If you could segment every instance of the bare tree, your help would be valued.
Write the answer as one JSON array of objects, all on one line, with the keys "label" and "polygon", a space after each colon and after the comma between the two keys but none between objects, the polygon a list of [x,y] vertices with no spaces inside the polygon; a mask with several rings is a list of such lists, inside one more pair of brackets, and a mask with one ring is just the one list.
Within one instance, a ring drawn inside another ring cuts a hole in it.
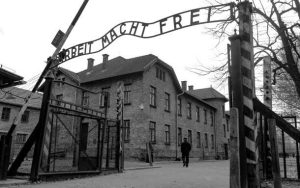
[{"label": "bare tree", "polygon": [[[291,82],[290,86],[294,88],[298,100],[300,93],[300,73],[299,69],[300,61],[299,62],[300,56],[299,40],[300,32],[300,5],[299,0],[252,0],[253,8],[253,14],[252,19],[253,23],[254,51],[255,65],[257,65],[263,56],[270,56],[273,63],[275,78],[277,77],[279,72],[282,74],[286,74],[286,78]],[[219,38],[220,40],[225,37],[226,38],[233,34],[233,29],[237,27],[238,20],[236,19],[235,21],[219,23],[208,29],[210,33]],[[226,61],[221,67],[211,67],[207,68],[199,67],[192,68],[191,71],[200,74],[207,74],[219,72],[223,72],[218,74],[225,79],[227,70]],[[212,4],[221,3],[216,1],[210,3]]]}]

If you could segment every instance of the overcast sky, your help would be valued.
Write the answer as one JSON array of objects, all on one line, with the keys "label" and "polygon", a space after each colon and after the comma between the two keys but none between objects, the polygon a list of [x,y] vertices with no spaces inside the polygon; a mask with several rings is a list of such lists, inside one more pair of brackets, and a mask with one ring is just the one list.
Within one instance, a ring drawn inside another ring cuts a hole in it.
[{"label": "overcast sky", "polygon": [[[8,67],[23,77],[27,81],[38,74],[43,70],[47,58],[52,55],[56,48],[50,44],[59,29],[65,32],[70,24],[83,1],[84,0],[50,0],[46,1],[36,0],[10,0],[8,1],[0,0],[0,64]],[[62,66],[76,72],[83,70],[87,67],[87,58],[91,57],[95,59],[95,64],[102,63],[102,54],[109,54],[109,59],[119,56],[126,58],[130,58],[149,54],[153,54],[173,67],[178,77],[179,81],[187,80],[189,85],[194,85],[195,89],[219,85],[210,80],[190,72],[186,69],[189,67],[196,67],[200,65],[209,66],[216,65],[223,62],[215,56],[222,52],[226,52],[226,45],[229,40],[225,40],[223,44],[216,48],[218,40],[206,33],[205,27],[213,25],[205,24],[186,28],[150,39],[146,39],[130,36],[123,36],[119,38],[108,47],[102,51],[93,55],[80,57],[66,62]],[[87,41],[96,39],[102,36],[117,24],[126,21],[130,21],[153,22],[174,14],[184,11],[209,5],[207,2],[198,0],[153,0],[149,1],[133,0],[111,0],[107,1],[93,0],[89,0],[89,2],[64,46],[66,48]],[[218,90],[227,94],[224,88],[219,88]]]}]

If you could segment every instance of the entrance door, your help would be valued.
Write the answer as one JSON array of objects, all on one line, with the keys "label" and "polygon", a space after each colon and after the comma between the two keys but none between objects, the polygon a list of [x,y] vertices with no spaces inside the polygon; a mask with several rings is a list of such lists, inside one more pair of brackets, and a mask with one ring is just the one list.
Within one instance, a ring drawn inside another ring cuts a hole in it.
[{"label": "entrance door", "polygon": [[226,159],[227,161],[228,157],[228,144],[224,144],[225,160]]},{"label": "entrance door", "polygon": [[88,129],[89,123],[82,123],[80,129],[80,143],[79,150],[80,152],[84,151],[84,153],[87,149],[87,145],[88,133]]}]

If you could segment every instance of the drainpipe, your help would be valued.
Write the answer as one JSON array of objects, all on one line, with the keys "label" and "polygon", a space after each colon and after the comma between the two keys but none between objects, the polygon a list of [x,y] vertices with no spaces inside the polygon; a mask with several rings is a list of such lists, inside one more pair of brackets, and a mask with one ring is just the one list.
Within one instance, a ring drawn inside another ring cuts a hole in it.
[{"label": "drainpipe", "polygon": [[175,105],[176,103],[175,108],[175,135],[176,133],[175,139],[176,137],[175,145],[176,151],[175,160],[179,159],[178,158],[178,100],[179,96],[183,95],[184,94],[184,90],[183,92],[176,95],[175,102],[176,100]]}]

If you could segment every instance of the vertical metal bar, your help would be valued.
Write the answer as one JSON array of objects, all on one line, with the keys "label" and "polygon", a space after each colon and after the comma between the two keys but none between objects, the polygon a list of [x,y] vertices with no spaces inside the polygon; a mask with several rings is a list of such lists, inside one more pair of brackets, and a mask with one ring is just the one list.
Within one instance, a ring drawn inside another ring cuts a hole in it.
[{"label": "vertical metal bar", "polygon": [[49,147],[49,154],[47,164],[48,164],[47,167],[47,171],[49,172],[51,161],[51,152],[52,146],[51,148],[52,144],[53,129],[54,128],[53,125],[54,120],[53,122],[54,115],[53,117],[53,111],[51,114],[51,123],[50,134],[50,138],[49,142],[50,140]]},{"label": "vertical metal bar", "polygon": [[231,71],[232,85],[232,106],[233,108],[237,108],[238,112],[238,122],[239,128],[238,133],[239,137],[238,139],[239,145],[239,149],[238,153],[240,161],[239,162],[239,175],[240,187],[243,188],[247,187],[247,170],[246,159],[245,138],[244,127],[243,106],[243,101],[242,80],[241,63],[240,36],[235,35],[229,38],[229,39],[231,43],[231,51],[232,67]]},{"label": "vertical metal bar", "polygon": [[284,174],[284,178],[287,178],[286,165],[286,156],[285,145],[285,141],[284,132],[285,131],[281,130],[282,142],[282,147],[283,161]]},{"label": "vertical metal bar", "polygon": [[[300,167],[299,156],[299,152],[298,143],[296,140],[296,157],[297,169],[298,179],[300,179]],[[296,117],[294,117],[295,127],[297,130],[297,121]]]},{"label": "vertical metal bar", "polygon": [[264,139],[263,120],[263,114],[261,113],[259,113],[259,122],[257,122],[261,125],[259,126],[260,130],[260,142],[261,140],[260,145],[260,151],[259,156],[261,163],[262,170],[261,175],[260,173],[262,179],[266,178],[265,177],[265,157],[264,159],[265,154],[264,141],[265,143]]},{"label": "vertical metal bar", "polygon": [[43,97],[42,104],[41,108],[39,121],[40,131],[37,137],[36,144],[35,142],[34,154],[31,169],[30,180],[33,181],[37,181],[38,179],[39,170],[41,162],[42,156],[42,151],[44,142],[45,130],[47,122],[48,114],[49,110],[48,110],[52,84],[53,79],[54,78],[49,75],[46,78],[45,85],[45,89]]},{"label": "vertical metal bar", "polygon": [[227,52],[228,70],[229,74],[228,79],[228,88],[229,104],[230,109],[232,106],[232,90],[231,75],[231,60],[230,56],[231,56],[230,46],[231,45],[227,44]]},{"label": "vertical metal bar", "polygon": [[101,124],[99,119],[97,119],[98,128],[97,139],[97,162],[96,160],[97,164],[98,170],[100,170],[101,161],[100,160],[100,150],[101,152],[100,147],[100,138]]},{"label": "vertical metal bar", "polygon": [[116,150],[115,157],[116,162],[115,160],[116,167],[120,173],[121,169],[120,168],[120,121],[122,120],[117,120],[116,125],[116,130],[117,128],[116,132],[117,136],[116,134],[116,145],[115,152]]},{"label": "vertical metal bar", "polygon": [[240,169],[239,147],[239,139],[238,141],[239,135],[238,136],[239,131],[239,123],[238,125],[239,120],[238,118],[239,116],[237,108],[231,108],[230,113],[230,188],[240,188]]},{"label": "vertical metal bar", "polygon": [[[56,122],[55,129],[55,134],[54,149],[54,153],[56,153],[57,144],[57,140],[58,128],[58,118],[57,120],[58,113],[55,117],[54,115],[55,119],[55,124]],[[56,155],[54,155],[53,168],[53,172],[55,172],[56,162]]]},{"label": "vertical metal bar", "polygon": [[268,123],[269,125],[268,120],[268,119],[265,115],[264,122],[264,130],[265,144],[264,142],[265,147],[266,151],[265,149],[266,154],[265,157],[266,167],[265,171],[266,179],[272,179],[272,160],[270,144],[269,130],[268,125],[269,127]]},{"label": "vertical metal bar", "polygon": [[108,170],[109,166],[109,156],[110,152],[109,143],[110,129],[110,125],[109,127],[108,123],[107,121],[106,133],[107,137],[106,141],[107,139],[107,146],[106,151],[107,149],[106,154],[107,154],[106,157],[106,167]]},{"label": "vertical metal bar", "polygon": [[253,37],[251,17],[252,11],[252,4],[248,1],[244,1],[238,4],[239,20],[239,26],[240,44],[241,60],[240,58],[241,66],[241,70],[242,94],[243,94],[242,98],[243,110],[238,112],[243,114],[243,121],[240,125],[243,129],[244,135],[240,135],[243,140],[244,138],[244,143],[246,159],[246,183],[240,185],[243,187],[255,188],[259,186],[259,178],[257,174],[258,170],[258,166],[257,164],[258,160],[257,139],[257,126],[255,123],[255,113],[253,107],[253,99],[255,95],[254,65],[253,58]]},{"label": "vertical metal bar", "polygon": [[0,180],[6,180],[6,174],[5,161],[6,145],[6,137],[7,136],[3,135],[1,136],[0,137]]},{"label": "vertical metal bar", "polygon": [[278,148],[276,134],[276,123],[275,119],[268,119],[269,132],[270,136],[271,151],[272,157],[272,172],[273,176],[274,188],[281,188],[281,179],[279,161],[278,152]]}]

